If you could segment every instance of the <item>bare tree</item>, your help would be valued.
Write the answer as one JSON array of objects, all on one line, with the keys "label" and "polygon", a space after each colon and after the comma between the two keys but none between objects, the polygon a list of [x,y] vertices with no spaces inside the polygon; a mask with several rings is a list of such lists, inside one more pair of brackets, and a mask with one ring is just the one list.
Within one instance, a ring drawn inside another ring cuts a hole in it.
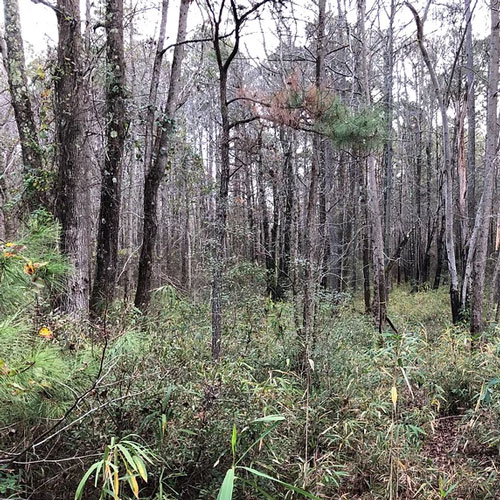
[{"label": "bare tree", "polygon": [[157,240],[158,226],[158,191],[166,168],[171,138],[174,128],[174,115],[177,107],[181,80],[182,63],[184,56],[184,42],[186,35],[187,17],[191,0],[182,0],[179,11],[177,41],[174,50],[169,82],[168,96],[160,118],[150,167],[146,174],[144,186],[144,224],[142,244],[139,265],[139,272],[135,303],[137,307],[144,309],[149,305],[151,293],[151,286],[155,244]]},{"label": "bare tree", "polygon": [[[271,0],[261,0],[254,3],[247,9],[239,5],[233,0],[221,0],[219,7],[210,0],[206,0],[206,4],[213,30],[213,42],[219,74],[219,91],[221,123],[221,133],[219,141],[220,155],[220,170],[216,202],[214,255],[212,281],[212,355],[215,360],[219,359],[221,351],[222,329],[222,305],[221,301],[224,258],[224,244],[226,236],[226,227],[228,208],[229,183],[231,174],[230,152],[231,146],[231,129],[236,126],[236,122],[231,122],[229,113],[228,82],[229,69],[239,51],[242,27],[251,15],[255,13]],[[223,39],[228,37],[221,32],[226,11],[226,6],[232,22],[232,45],[228,55],[224,56],[225,48]]]},{"label": "bare tree", "polygon": [[[384,239],[382,224],[382,215],[380,207],[381,196],[380,195],[380,190],[377,180],[377,161],[373,153],[369,152],[366,163],[367,167],[366,185],[367,189],[367,205],[369,213],[369,220],[371,225],[372,243],[372,254],[374,274],[374,285],[373,304],[372,308],[380,331],[385,327],[386,321],[387,296],[385,274]],[[368,76],[368,69],[367,40],[365,32],[365,20],[366,4],[365,0],[358,0],[359,26],[361,46],[360,63],[360,75],[362,86],[364,103],[370,106],[371,100]]]},{"label": "bare tree", "polygon": [[486,137],[484,187],[476,217],[473,233],[477,233],[477,239],[475,247],[471,246],[469,251],[474,253],[472,274],[471,313],[471,323],[470,327],[472,333],[481,333],[483,326],[483,308],[485,272],[487,263],[488,237],[490,230],[490,222],[494,185],[494,177],[497,166],[498,156],[498,135],[499,131],[498,120],[498,93],[500,46],[500,33],[499,16],[500,0],[492,0],[490,5],[491,19],[490,52],[489,69],[487,93],[487,112],[486,123],[487,133]]},{"label": "bare tree", "polygon": [[417,28],[417,39],[422,56],[431,78],[434,93],[438,102],[441,119],[442,133],[442,153],[443,159],[445,180],[444,185],[445,227],[445,231],[446,250],[450,280],[450,298],[452,317],[453,322],[458,322],[460,314],[460,300],[458,276],[455,253],[454,220],[453,197],[453,175],[451,157],[451,145],[449,129],[449,124],[447,112],[448,98],[446,90],[442,88],[433,65],[430,58],[425,44],[422,20],[413,6],[409,2],[404,2],[411,11],[414,17]]},{"label": "bare tree", "polygon": [[[318,179],[324,158],[323,139],[316,133],[313,137],[313,146],[309,185],[308,189],[304,241],[304,250],[305,266],[304,277],[303,322],[302,329],[303,355],[302,364],[304,368],[309,369],[308,360],[312,343],[314,324],[314,299],[316,284],[314,272],[315,264],[315,235],[318,195]],[[321,101],[320,95],[323,90],[325,67],[325,18],[326,0],[318,0],[318,17],[316,43],[315,82],[316,98]]]}]

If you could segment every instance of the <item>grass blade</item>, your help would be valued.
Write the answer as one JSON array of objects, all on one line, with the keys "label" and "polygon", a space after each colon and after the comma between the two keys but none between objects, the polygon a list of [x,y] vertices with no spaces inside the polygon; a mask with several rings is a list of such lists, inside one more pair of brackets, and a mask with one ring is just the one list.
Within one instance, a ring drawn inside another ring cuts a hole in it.
[{"label": "grass blade", "polygon": [[230,468],[226,473],[225,477],[216,500],[232,500],[233,491],[235,475],[235,468]]},{"label": "grass blade", "polygon": [[102,461],[100,461],[95,463],[90,467],[82,478],[76,490],[74,500],[78,500],[82,498],[83,491],[87,481],[92,473],[102,465]]}]

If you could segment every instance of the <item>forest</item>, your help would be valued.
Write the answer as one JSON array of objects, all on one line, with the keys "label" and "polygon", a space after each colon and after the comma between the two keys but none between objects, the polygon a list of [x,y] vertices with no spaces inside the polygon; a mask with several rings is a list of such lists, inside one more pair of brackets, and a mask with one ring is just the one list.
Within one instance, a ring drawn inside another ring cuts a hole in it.
[{"label": "forest", "polygon": [[500,0],[3,0],[0,33],[0,342],[0,500],[375,500],[500,499],[500,197],[499,154]]}]

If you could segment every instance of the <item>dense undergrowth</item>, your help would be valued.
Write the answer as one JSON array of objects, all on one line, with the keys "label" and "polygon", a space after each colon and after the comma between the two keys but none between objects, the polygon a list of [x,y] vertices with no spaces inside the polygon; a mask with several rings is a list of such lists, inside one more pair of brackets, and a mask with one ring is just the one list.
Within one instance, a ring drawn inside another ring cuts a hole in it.
[{"label": "dense undergrowth", "polygon": [[[422,498],[495,499],[499,493],[500,398],[497,387],[500,364],[500,339],[495,324],[490,327],[485,341],[472,344],[466,329],[449,324],[447,290],[412,293],[403,288],[391,291],[389,315],[399,333],[388,331],[380,336],[355,299],[323,297],[317,309],[315,346],[311,355],[313,371],[308,385],[297,367],[301,346],[296,333],[292,303],[274,304],[264,297],[263,271],[247,264],[236,266],[228,273],[223,360],[215,365],[210,358],[210,318],[207,300],[192,301],[169,287],[156,291],[152,312],[145,316],[119,302],[99,325],[77,324],[58,314],[53,302],[68,266],[57,252],[57,227],[43,214],[36,215],[20,241],[5,243],[1,259],[0,378],[0,498],[71,499],[86,471],[108,452],[122,499],[215,499],[227,470],[237,459],[242,468],[235,483],[234,499],[297,498],[301,495],[262,475],[267,474],[326,499]],[[95,469],[82,489],[82,499],[100,498],[105,472],[95,481]],[[143,451],[142,466],[131,467],[126,456]],[[107,491],[115,487],[113,469],[108,477]],[[118,442],[126,449],[120,456]]]}]

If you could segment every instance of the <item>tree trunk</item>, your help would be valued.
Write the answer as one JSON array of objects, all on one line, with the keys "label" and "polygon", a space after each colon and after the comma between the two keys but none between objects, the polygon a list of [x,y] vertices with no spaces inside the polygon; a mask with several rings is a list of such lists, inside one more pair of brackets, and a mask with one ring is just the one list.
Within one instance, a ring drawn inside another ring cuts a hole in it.
[{"label": "tree trunk", "polygon": [[58,47],[58,65],[55,83],[55,101],[56,133],[58,153],[58,184],[56,206],[56,214],[61,224],[61,252],[68,256],[73,268],[68,280],[66,292],[61,305],[65,311],[77,317],[84,317],[88,314],[89,296],[90,227],[89,207],[90,203],[86,175],[89,160],[85,157],[86,125],[85,92],[81,69],[82,53],[82,39],[80,31],[80,8],[78,0],[57,0],[57,16],[59,36]]},{"label": "tree trunk", "polygon": [[98,221],[98,228],[96,262],[96,273],[91,296],[91,307],[93,312],[97,313],[105,309],[114,299],[116,287],[120,217],[120,210],[122,175],[122,163],[126,133],[126,110],[125,101],[126,97],[125,68],[123,37],[123,0],[107,0],[106,7],[106,113],[106,151],[102,176],[100,209]]},{"label": "tree trunk", "polygon": [[285,156],[284,161],[284,177],[285,203],[283,219],[283,249],[281,259],[280,273],[282,282],[282,288],[286,289],[290,288],[291,278],[292,245],[293,219],[293,214],[295,199],[295,177],[293,152],[294,136],[293,132],[287,133],[280,131],[281,140]]},{"label": "tree trunk", "polygon": [[221,302],[222,290],[222,281],[224,262],[224,244],[226,233],[226,225],[228,206],[228,196],[230,173],[230,129],[229,114],[227,100],[227,69],[225,65],[219,67],[220,71],[219,87],[220,99],[220,109],[222,121],[222,131],[220,139],[220,167],[219,188],[216,200],[215,235],[215,246],[213,270],[212,285],[212,357],[216,360],[220,359],[222,334],[222,306]]},{"label": "tree trunk", "polygon": [[368,202],[372,231],[372,235],[374,274],[374,291],[373,310],[378,326],[380,333],[385,327],[386,322],[387,296],[385,274],[385,265],[383,239],[382,220],[382,216],[380,209],[379,191],[376,178],[376,160],[373,155],[369,155],[367,168],[368,168],[367,180]]},{"label": "tree trunk", "polygon": [[467,194],[468,213],[470,216],[475,213],[476,200],[475,199],[475,178],[476,174],[475,170],[476,142],[476,122],[475,99],[475,78],[473,48],[472,37],[472,14],[470,6],[470,0],[465,0],[466,32],[465,44],[466,56],[466,93],[467,115]]},{"label": "tree trunk", "polygon": [[478,229],[478,235],[475,249],[475,253],[473,262],[471,300],[471,322],[470,327],[472,333],[479,334],[483,328],[483,306],[484,284],[487,261],[488,239],[494,187],[494,178],[497,162],[498,136],[498,113],[497,109],[498,97],[500,42],[499,11],[500,0],[491,0],[491,25],[490,48],[486,126],[487,130],[485,154],[485,163],[484,186],[479,208],[476,216],[475,225]]},{"label": "tree trunk", "polygon": [[394,31],[393,27],[395,14],[395,0],[391,0],[390,9],[388,34],[386,52],[386,70],[384,74],[385,98],[385,112],[387,127],[387,140],[384,146],[383,162],[384,170],[384,241],[385,247],[389,252],[391,248],[391,216],[392,202],[393,180],[393,141],[392,137],[393,127],[392,128],[394,102],[393,95],[394,51],[393,45]]},{"label": "tree trunk", "polygon": [[27,196],[30,201],[30,207],[35,208],[42,204],[47,204],[44,194],[46,187],[43,183],[42,171],[44,165],[42,151],[38,138],[37,127],[28,91],[28,82],[26,72],[24,51],[19,12],[18,0],[4,0],[5,44],[1,43],[0,45],[8,80],[12,105],[14,110],[15,119],[19,135],[24,169],[24,176],[28,189]]},{"label": "tree trunk", "polygon": [[439,104],[442,126],[442,130],[443,136],[442,140],[444,171],[445,176],[444,189],[445,221],[445,237],[449,276],[450,276],[450,302],[453,322],[455,323],[459,320],[460,312],[460,302],[458,278],[456,263],[454,237],[453,183],[453,178],[448,118],[447,111],[447,95],[442,90],[437,76],[425,46],[422,21],[413,6],[409,2],[404,2],[412,12],[417,26],[417,39],[421,53],[430,75],[434,92]]},{"label": "tree trunk", "polygon": [[433,285],[433,289],[436,290],[439,288],[440,284],[442,270],[444,257],[443,246],[444,248],[445,224],[445,218],[443,214],[441,222],[439,234],[437,240],[437,246],[436,267],[434,280]]},{"label": "tree trunk", "polygon": [[[386,319],[387,295],[385,275],[384,236],[382,225],[382,216],[380,208],[380,190],[377,182],[376,169],[376,160],[373,154],[369,153],[366,164],[367,172],[366,180],[367,194],[367,205],[372,238],[372,257],[374,274],[373,312],[380,332],[385,328]],[[360,76],[362,83],[363,97],[366,105],[370,105],[370,90],[369,85],[367,43],[365,32],[365,26],[366,4],[365,0],[358,0],[358,13],[359,35],[361,43],[360,64]]]},{"label": "tree trunk", "polygon": [[144,152],[144,161],[146,174],[150,170],[153,159],[154,131],[155,127],[155,118],[157,110],[157,103],[158,89],[160,81],[162,63],[164,54],[164,49],[166,30],[167,17],[169,4],[169,0],[162,0],[161,9],[161,16],[159,28],[159,32],[154,61],[152,70],[150,88],[148,99],[147,113],[145,127]]},{"label": "tree trunk", "polygon": [[176,109],[180,87],[181,72],[184,53],[184,42],[186,34],[187,16],[191,0],[182,0],[180,5],[178,25],[177,44],[174,49],[169,84],[169,89],[167,99],[160,122],[159,129],[155,142],[151,166],[146,174],[144,186],[144,224],[143,235],[139,266],[138,284],[135,299],[135,306],[145,311],[149,305],[151,296],[151,287],[154,258],[154,251],[156,243],[158,230],[158,193],[161,181],[166,169],[171,136],[174,123],[174,114]]},{"label": "tree trunk", "polygon": [[271,227],[270,244],[270,262],[271,266],[268,270],[268,274],[271,297],[273,301],[279,301],[283,300],[283,293],[282,282],[280,273],[281,265],[280,238],[280,202],[281,198],[278,184],[280,181],[279,173],[272,168],[270,170],[270,174],[272,181],[273,205],[273,222]]},{"label": "tree trunk", "polygon": [[[309,357],[312,344],[314,315],[314,296],[315,292],[314,265],[315,218],[317,210],[318,186],[318,179],[321,167],[322,156],[321,149],[321,139],[318,135],[314,135],[311,167],[307,203],[305,226],[304,249],[305,268],[304,275],[303,324],[302,332],[303,352],[302,363],[304,368],[309,369],[307,358]],[[325,16],[326,0],[319,0],[318,5],[317,48],[316,53],[315,84],[318,100],[322,89],[324,76],[325,40]]]}]

